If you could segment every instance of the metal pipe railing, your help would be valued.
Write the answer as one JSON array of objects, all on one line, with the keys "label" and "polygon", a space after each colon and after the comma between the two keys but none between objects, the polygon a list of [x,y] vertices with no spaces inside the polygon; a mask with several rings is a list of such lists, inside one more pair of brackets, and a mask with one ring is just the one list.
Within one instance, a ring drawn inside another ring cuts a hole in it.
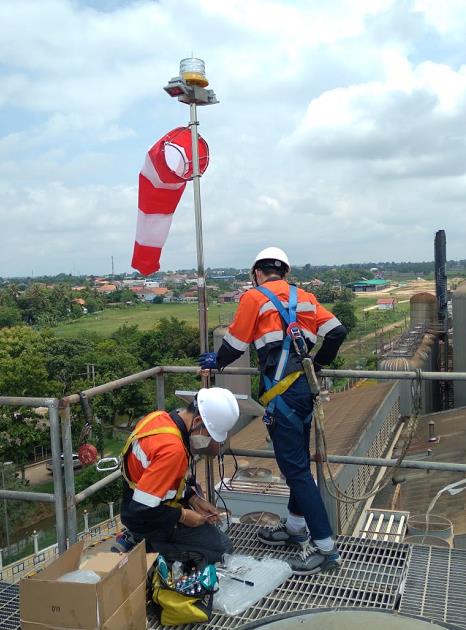
[{"label": "metal pipe railing", "polygon": [[55,502],[55,513],[57,537],[58,549],[60,554],[66,550],[65,508],[65,504],[62,471],[61,450],[60,422],[58,408],[58,400],[49,406],[49,415],[52,458],[52,467]]},{"label": "metal pipe railing", "polygon": [[67,532],[70,544],[76,543],[78,539],[77,534],[77,520],[75,496],[74,464],[73,459],[72,439],[71,418],[70,405],[68,404],[60,409],[62,435],[63,455],[63,462],[65,489]]},{"label": "metal pipe railing", "polygon": [[[21,500],[54,503],[55,507],[57,535],[59,553],[63,552],[66,547],[65,508],[67,517],[68,535],[70,542],[76,539],[76,505],[85,500],[120,477],[120,471],[116,471],[75,495],[74,474],[72,457],[70,404],[80,403],[80,394],[73,394],[60,399],[45,397],[16,397],[0,396],[0,405],[36,407],[45,406],[49,409],[50,429],[54,490],[54,494],[4,490],[0,492],[0,497],[9,500]],[[165,408],[165,376],[171,374],[187,374],[200,375],[200,369],[196,366],[156,366],[149,369],[85,390],[81,394],[88,398],[107,393],[149,378],[155,378],[155,392],[158,408]],[[387,380],[452,380],[461,381],[466,380],[466,372],[426,372],[422,371],[342,370],[322,369],[320,376],[343,378]],[[394,467],[397,460],[391,459],[332,455],[328,455],[327,460],[332,463],[352,465],[366,465],[378,467]],[[400,468],[444,471],[466,473],[466,465],[437,462],[411,460],[400,463]],[[233,375],[259,375],[258,368],[232,367],[224,369],[223,373]],[[234,454],[251,457],[274,457],[273,452],[247,449],[235,449]],[[62,413],[62,433],[60,429],[59,407]],[[63,488],[63,472],[65,477],[66,497]],[[63,441],[63,462],[62,459],[62,439]]]},{"label": "metal pipe railing", "polygon": [[433,381],[438,380],[448,380],[466,381],[466,372],[431,372],[419,370],[419,372],[415,371],[385,371],[379,370],[375,371],[365,370],[337,369],[339,370],[327,369],[323,369],[319,372],[319,376],[327,376],[341,378],[361,378],[389,380],[410,380],[417,379]]},{"label": "metal pipe railing", "polygon": [[[55,515],[58,547],[59,553],[63,553],[66,549],[65,510],[62,470],[61,459],[61,446],[60,423],[58,411],[59,400],[55,398],[45,397],[14,397],[0,396],[0,405],[10,406],[35,407],[46,406],[48,409],[51,447],[53,480],[54,490],[53,496],[47,493],[33,493],[25,491],[9,491],[15,494],[15,500],[21,500],[43,502],[51,502],[55,504]],[[13,500],[13,495],[4,494],[3,498],[7,500]]]},{"label": "metal pipe railing", "polygon": [[[108,393],[115,390],[123,387],[155,376],[164,370],[159,366],[140,372],[91,388],[87,389],[82,392],[87,398],[90,398],[100,394]],[[61,399],[61,403],[64,407],[66,405],[80,402],[80,394],[72,394]]]},{"label": "metal pipe railing", "polygon": [[104,488],[120,478],[121,474],[121,470],[116,470],[102,479],[96,482],[82,491],[75,495],[74,499],[76,504],[78,504],[89,498],[100,490]]},{"label": "metal pipe railing", "polygon": [[55,503],[55,498],[54,494],[48,493],[36,492],[24,491],[10,490],[0,489],[0,499],[23,501],[36,502]]},{"label": "metal pipe railing", "polygon": [[[405,460],[397,464],[397,459],[390,459],[354,456],[348,455],[349,456],[332,455],[328,454],[325,459],[331,463],[337,463],[351,465],[367,465],[377,467],[393,467],[397,466],[401,468],[411,469],[434,470],[445,472],[453,472],[466,473],[466,464],[456,464],[445,462],[434,462],[418,460]],[[235,456],[253,457],[275,459],[274,451],[265,450],[243,449],[236,448],[230,452]],[[311,455],[311,461],[316,462],[319,461]]]}]

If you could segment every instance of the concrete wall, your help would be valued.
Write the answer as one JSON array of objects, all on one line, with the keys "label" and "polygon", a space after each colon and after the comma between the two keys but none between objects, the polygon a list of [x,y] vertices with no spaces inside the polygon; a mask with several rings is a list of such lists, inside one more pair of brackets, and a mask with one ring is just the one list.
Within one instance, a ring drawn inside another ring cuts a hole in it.
[{"label": "concrete wall", "polygon": [[[235,394],[242,394],[251,397],[251,377],[247,375],[236,375],[220,374],[215,376],[215,386],[227,388]],[[224,336],[227,331],[226,327],[220,326],[213,330],[214,351],[218,351],[220,347]],[[248,347],[241,357],[232,363],[229,367],[250,367],[250,352]],[[233,431],[233,435],[243,428],[252,420],[252,415],[241,414],[240,418]]]}]

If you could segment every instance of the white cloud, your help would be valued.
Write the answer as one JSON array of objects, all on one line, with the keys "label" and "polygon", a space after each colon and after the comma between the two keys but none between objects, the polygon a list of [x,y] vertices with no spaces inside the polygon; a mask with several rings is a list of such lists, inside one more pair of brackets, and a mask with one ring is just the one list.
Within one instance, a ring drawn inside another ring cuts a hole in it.
[{"label": "white cloud", "polygon": [[[325,263],[385,259],[431,259],[433,232],[443,226],[447,231],[449,257],[464,257],[465,224],[464,215],[465,172],[466,68],[454,61],[462,57],[466,10],[458,0],[441,4],[428,0],[291,0],[169,0],[151,1],[18,0],[0,3],[0,57],[5,61],[0,71],[0,213],[3,228],[0,261],[0,275],[68,271],[107,271],[112,254],[119,270],[129,270],[136,221],[137,176],[146,148],[169,129],[187,122],[188,109],[163,94],[162,85],[177,72],[179,59],[193,52],[206,60],[207,72],[221,104],[199,110],[200,129],[211,148],[211,163],[202,183],[205,260],[208,266],[228,265],[247,266],[258,250],[272,242],[286,248],[295,263]],[[196,266],[192,192],[189,185],[178,210],[161,260],[169,268]]]}]

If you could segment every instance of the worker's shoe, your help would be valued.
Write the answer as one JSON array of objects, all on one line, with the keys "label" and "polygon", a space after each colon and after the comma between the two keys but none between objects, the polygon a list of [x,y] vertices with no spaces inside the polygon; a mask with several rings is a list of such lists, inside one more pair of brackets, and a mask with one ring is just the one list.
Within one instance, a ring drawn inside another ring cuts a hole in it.
[{"label": "worker's shoe", "polygon": [[115,539],[115,544],[111,548],[111,552],[122,553],[127,553],[135,547],[137,543],[132,534],[128,530],[124,530],[118,534]]},{"label": "worker's shoe", "polygon": [[341,565],[341,557],[335,543],[331,551],[323,551],[309,544],[307,544],[296,557],[287,560],[291,567],[294,575],[313,575],[319,573],[338,571]]},{"label": "worker's shoe", "polygon": [[304,527],[296,533],[288,531],[286,524],[286,519],[282,518],[275,526],[270,528],[268,527],[259,528],[257,535],[258,538],[262,543],[273,546],[280,546],[295,545],[304,546],[308,544],[309,536],[306,527]]}]

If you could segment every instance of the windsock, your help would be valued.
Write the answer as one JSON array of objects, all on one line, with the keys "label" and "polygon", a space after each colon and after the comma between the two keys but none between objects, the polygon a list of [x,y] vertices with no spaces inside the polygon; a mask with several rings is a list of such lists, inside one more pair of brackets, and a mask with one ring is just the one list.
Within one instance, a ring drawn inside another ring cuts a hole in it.
[{"label": "windsock", "polygon": [[[180,127],[171,131],[164,136],[149,149],[139,176],[139,193],[136,235],[131,266],[139,271],[144,275],[148,275],[159,270],[161,252],[168,235],[174,213],[188,181],[193,176],[191,131],[189,127]],[[202,175],[208,166],[209,158],[208,145],[200,135],[198,139],[199,161],[199,170]]]}]

